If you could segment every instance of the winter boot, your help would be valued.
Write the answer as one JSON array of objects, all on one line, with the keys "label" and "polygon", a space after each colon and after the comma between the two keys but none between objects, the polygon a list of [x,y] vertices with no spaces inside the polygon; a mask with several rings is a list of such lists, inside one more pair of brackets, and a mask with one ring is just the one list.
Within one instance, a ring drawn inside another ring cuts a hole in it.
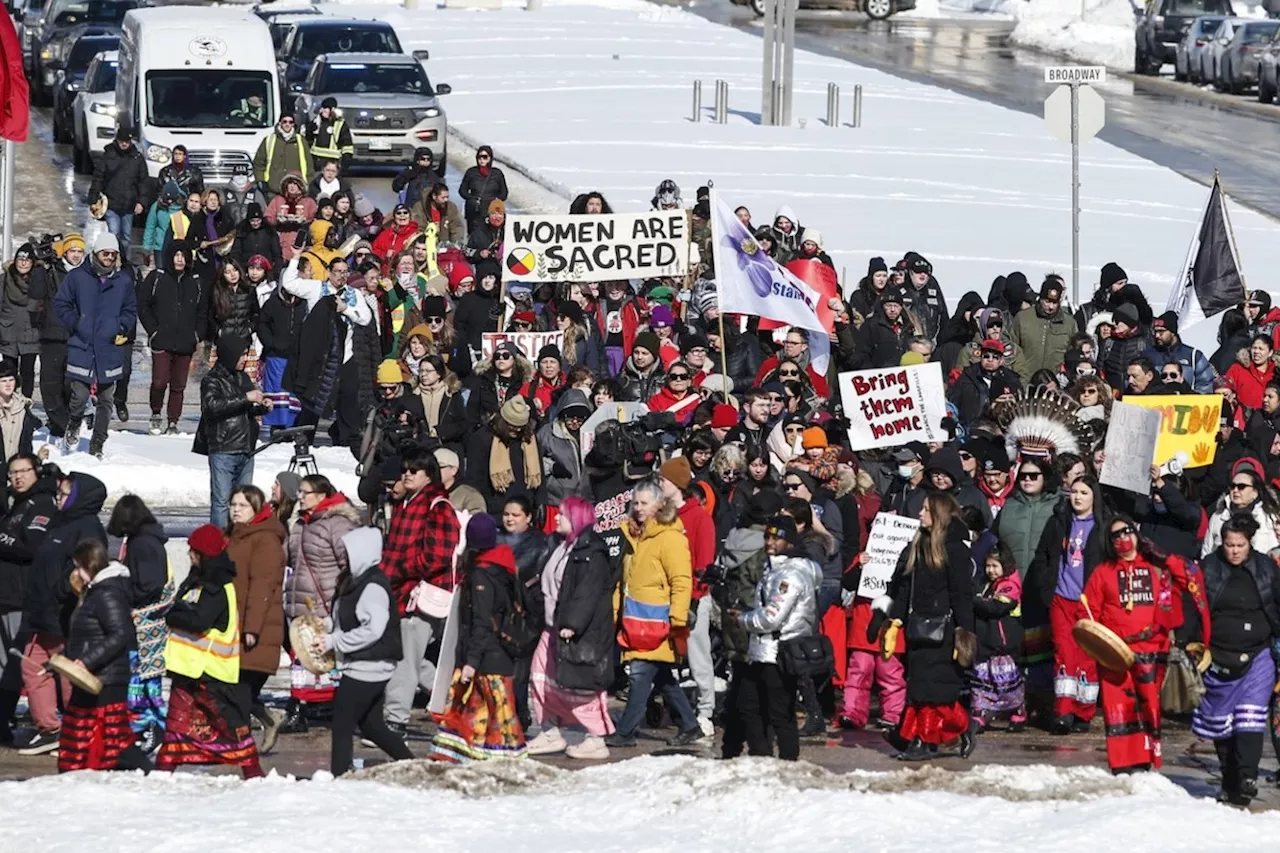
[{"label": "winter boot", "polygon": [[161,414],[152,414],[150,418],[148,432],[149,434],[154,436],[161,435],[163,430],[163,420]]},{"label": "winter boot", "polygon": [[100,460],[102,460],[104,456],[104,443],[102,442],[91,440],[89,450],[89,454]]},{"label": "winter boot", "polygon": [[167,435],[178,435],[179,433],[177,421],[169,421],[165,433]]},{"label": "winter boot", "polygon": [[825,735],[825,723],[815,687],[812,678],[804,677],[800,679],[800,689],[803,707],[806,717],[805,725],[797,732],[801,738],[821,736]]},{"label": "winter boot", "polygon": [[125,402],[118,402],[115,408],[117,417],[120,422],[125,423],[129,422],[129,411]]},{"label": "winter boot", "polygon": [[294,734],[307,733],[308,725],[306,717],[306,704],[294,699],[290,699],[286,706],[285,719],[280,729],[280,733]]},{"label": "winter boot", "polygon": [[1052,734],[1061,736],[1071,733],[1076,722],[1076,718],[1074,714],[1069,713],[1056,717],[1053,721],[1051,728]]},{"label": "winter boot", "polygon": [[72,420],[68,424],[61,443],[61,449],[64,454],[78,452],[79,446],[79,439],[81,428],[81,421],[77,420]]},{"label": "winter boot", "polygon": [[912,740],[907,746],[897,757],[898,760],[912,762],[930,760],[936,756],[936,747],[930,744],[926,744],[918,737]]}]

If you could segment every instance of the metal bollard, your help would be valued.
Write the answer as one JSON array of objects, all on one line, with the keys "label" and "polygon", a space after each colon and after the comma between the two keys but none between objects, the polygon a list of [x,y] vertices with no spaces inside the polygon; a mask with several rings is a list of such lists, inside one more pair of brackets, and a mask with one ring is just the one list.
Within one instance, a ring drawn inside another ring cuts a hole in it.
[{"label": "metal bollard", "polygon": [[862,86],[858,84],[854,86],[853,101],[853,110],[851,127],[858,128],[861,126],[862,102]]},{"label": "metal bollard", "polygon": [[716,87],[716,96],[715,109],[716,123],[721,124],[727,123],[728,98],[728,85],[726,81],[721,80],[717,80]]},{"label": "metal bollard", "polygon": [[700,122],[702,106],[702,84],[700,80],[693,81],[692,108],[692,121],[696,123]]},{"label": "metal bollard", "polygon": [[840,91],[838,86],[833,83],[829,83],[827,89],[827,111],[826,122],[828,127],[838,127],[840,124]]}]

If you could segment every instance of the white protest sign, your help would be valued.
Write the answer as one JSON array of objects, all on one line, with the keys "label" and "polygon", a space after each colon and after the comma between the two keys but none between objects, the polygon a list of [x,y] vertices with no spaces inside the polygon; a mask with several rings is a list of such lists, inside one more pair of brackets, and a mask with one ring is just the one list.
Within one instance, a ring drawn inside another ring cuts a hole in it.
[{"label": "white protest sign", "polygon": [[534,282],[586,282],[685,275],[688,269],[690,236],[688,214],[684,209],[633,214],[572,215],[515,215],[507,217],[504,235],[504,280]]},{"label": "white protest sign", "polygon": [[899,446],[911,441],[930,442],[943,442],[950,439],[941,422],[946,415],[946,400],[941,365],[936,363],[840,373],[838,379],[845,417],[849,420],[850,449],[854,451],[883,447]]},{"label": "white protest sign", "polygon": [[881,512],[876,515],[870,530],[865,550],[862,557],[860,582],[856,593],[858,597],[872,599],[884,593],[892,577],[901,554],[910,543],[921,525],[917,519]]},{"label": "white protest sign", "polygon": [[1160,433],[1162,415],[1160,411],[1121,402],[1112,404],[1105,445],[1105,458],[1100,477],[1100,483],[1145,495],[1152,489],[1150,471]]},{"label": "white protest sign", "polygon": [[531,361],[536,362],[538,352],[547,345],[555,346],[563,352],[564,332],[558,330],[545,332],[517,332],[483,333],[481,350],[483,359],[491,358],[497,345],[505,341],[511,341],[523,355]]}]

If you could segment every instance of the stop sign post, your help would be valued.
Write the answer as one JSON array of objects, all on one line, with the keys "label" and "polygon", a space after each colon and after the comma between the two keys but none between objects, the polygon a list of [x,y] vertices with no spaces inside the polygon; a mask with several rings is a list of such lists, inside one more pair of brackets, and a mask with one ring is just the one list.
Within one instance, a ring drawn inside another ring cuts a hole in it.
[{"label": "stop sign post", "polygon": [[1106,81],[1106,67],[1045,67],[1044,77],[1045,83],[1057,83],[1057,87],[1044,102],[1044,116],[1046,124],[1053,136],[1071,144],[1072,172],[1072,284],[1073,302],[1077,307],[1080,303],[1079,282],[1079,187],[1079,145],[1093,138],[1103,128],[1105,121],[1105,107],[1102,97],[1088,84]]}]

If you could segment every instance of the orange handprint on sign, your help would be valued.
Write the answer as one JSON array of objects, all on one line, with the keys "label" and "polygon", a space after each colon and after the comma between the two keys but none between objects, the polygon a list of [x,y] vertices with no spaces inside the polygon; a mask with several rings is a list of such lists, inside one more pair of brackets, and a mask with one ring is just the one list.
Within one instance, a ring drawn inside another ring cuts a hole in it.
[{"label": "orange handprint on sign", "polygon": [[1196,465],[1202,465],[1207,463],[1210,457],[1211,448],[1209,444],[1203,442],[1196,445],[1193,451],[1193,460]]}]

